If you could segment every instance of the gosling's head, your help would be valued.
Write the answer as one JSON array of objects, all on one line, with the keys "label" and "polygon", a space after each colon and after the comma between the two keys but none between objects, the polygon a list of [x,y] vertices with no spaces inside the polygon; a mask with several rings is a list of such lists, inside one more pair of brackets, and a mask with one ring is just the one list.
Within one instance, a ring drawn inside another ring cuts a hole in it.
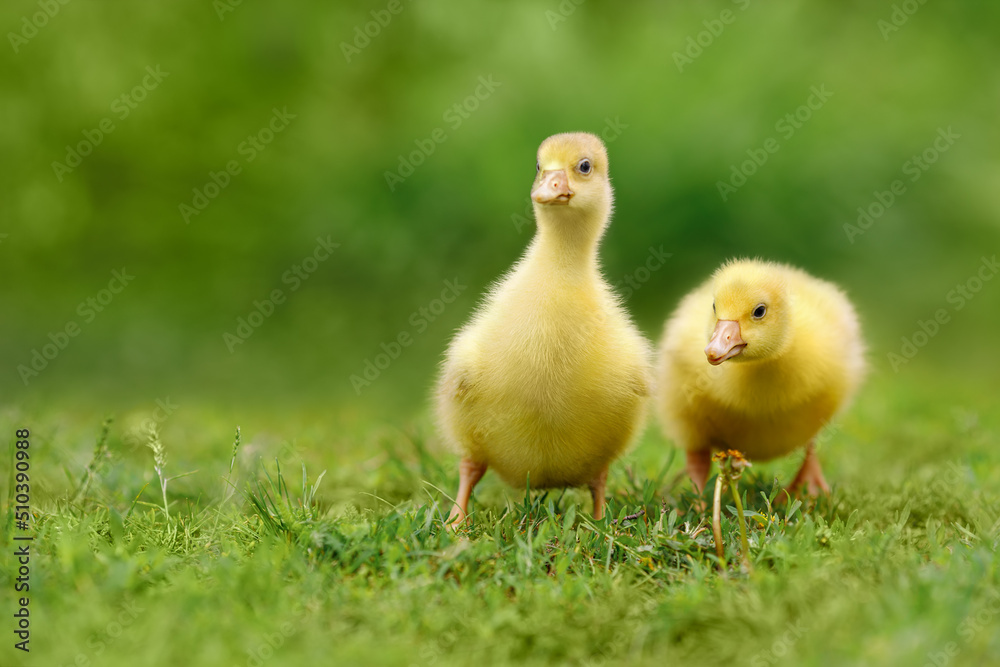
[{"label": "gosling's head", "polygon": [[542,142],[537,152],[536,175],[531,194],[537,212],[549,215],[580,214],[597,214],[606,219],[611,211],[613,196],[608,173],[608,160],[606,148],[597,136],[587,133],[564,133],[551,136]]},{"label": "gosling's head", "polygon": [[781,353],[789,340],[791,327],[788,294],[784,279],[777,265],[757,260],[734,260],[722,266],[713,276],[714,294],[711,335],[705,353],[710,364],[718,365],[730,359],[741,361],[761,360],[773,357]]}]

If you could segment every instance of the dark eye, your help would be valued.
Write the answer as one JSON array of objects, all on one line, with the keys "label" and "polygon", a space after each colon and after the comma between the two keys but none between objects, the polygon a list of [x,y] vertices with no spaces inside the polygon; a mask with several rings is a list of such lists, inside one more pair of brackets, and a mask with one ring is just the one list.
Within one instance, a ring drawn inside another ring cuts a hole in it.
[{"label": "dark eye", "polygon": [[713,311],[713,314],[717,313],[716,312],[716,306],[714,302],[713,303],[712,307]]},{"label": "dark eye", "polygon": [[591,173],[592,166],[590,160],[585,158],[579,162],[577,169],[580,173],[585,175]]},{"label": "dark eye", "polygon": [[766,308],[765,304],[759,304],[754,310],[752,314],[755,319],[759,319],[763,318],[766,313]]},{"label": "dark eye", "polygon": [[540,172],[540,162],[536,162],[536,173]]}]

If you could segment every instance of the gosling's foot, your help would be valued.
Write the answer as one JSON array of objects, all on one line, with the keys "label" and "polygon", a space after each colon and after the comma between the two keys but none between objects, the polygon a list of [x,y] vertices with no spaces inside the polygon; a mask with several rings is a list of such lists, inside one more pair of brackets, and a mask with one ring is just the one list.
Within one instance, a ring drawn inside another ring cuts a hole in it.
[{"label": "gosling's foot", "polygon": [[811,441],[806,449],[805,459],[795,478],[788,489],[789,494],[797,495],[801,489],[805,488],[809,496],[816,497],[822,493],[829,495],[830,488],[824,477],[820,464],[814,450],[814,446]]},{"label": "gosling's foot", "polygon": [[605,497],[608,468],[604,468],[588,485],[591,491],[593,503],[593,518],[598,521],[602,520],[604,516]]},{"label": "gosling's foot", "polygon": [[464,524],[467,518],[468,503],[475,485],[480,481],[487,469],[487,464],[476,462],[470,459],[463,459],[460,463],[459,470],[460,476],[459,489],[456,495],[456,499],[445,525],[452,529],[457,529]]}]

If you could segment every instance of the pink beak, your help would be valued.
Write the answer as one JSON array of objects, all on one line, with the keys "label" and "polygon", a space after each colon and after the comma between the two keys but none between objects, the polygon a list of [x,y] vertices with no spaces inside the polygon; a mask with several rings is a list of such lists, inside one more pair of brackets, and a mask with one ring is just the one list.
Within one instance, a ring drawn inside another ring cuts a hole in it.
[{"label": "pink beak", "polygon": [[565,170],[543,171],[538,182],[531,192],[532,199],[539,204],[567,204],[575,193],[569,188],[567,175]]},{"label": "pink beak", "polygon": [[747,345],[741,337],[739,321],[729,320],[718,320],[708,345],[704,350],[709,362],[713,365],[717,365],[740,354]]}]

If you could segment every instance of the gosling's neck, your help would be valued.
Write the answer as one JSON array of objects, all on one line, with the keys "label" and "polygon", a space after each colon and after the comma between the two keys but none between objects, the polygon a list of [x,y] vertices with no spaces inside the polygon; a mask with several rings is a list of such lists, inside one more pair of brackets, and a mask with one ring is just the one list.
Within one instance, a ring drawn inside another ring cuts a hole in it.
[{"label": "gosling's neck", "polygon": [[529,251],[530,260],[557,271],[571,279],[582,274],[598,274],[598,248],[610,211],[597,211],[566,208],[553,210],[548,206],[535,205],[535,213],[538,229]]}]

